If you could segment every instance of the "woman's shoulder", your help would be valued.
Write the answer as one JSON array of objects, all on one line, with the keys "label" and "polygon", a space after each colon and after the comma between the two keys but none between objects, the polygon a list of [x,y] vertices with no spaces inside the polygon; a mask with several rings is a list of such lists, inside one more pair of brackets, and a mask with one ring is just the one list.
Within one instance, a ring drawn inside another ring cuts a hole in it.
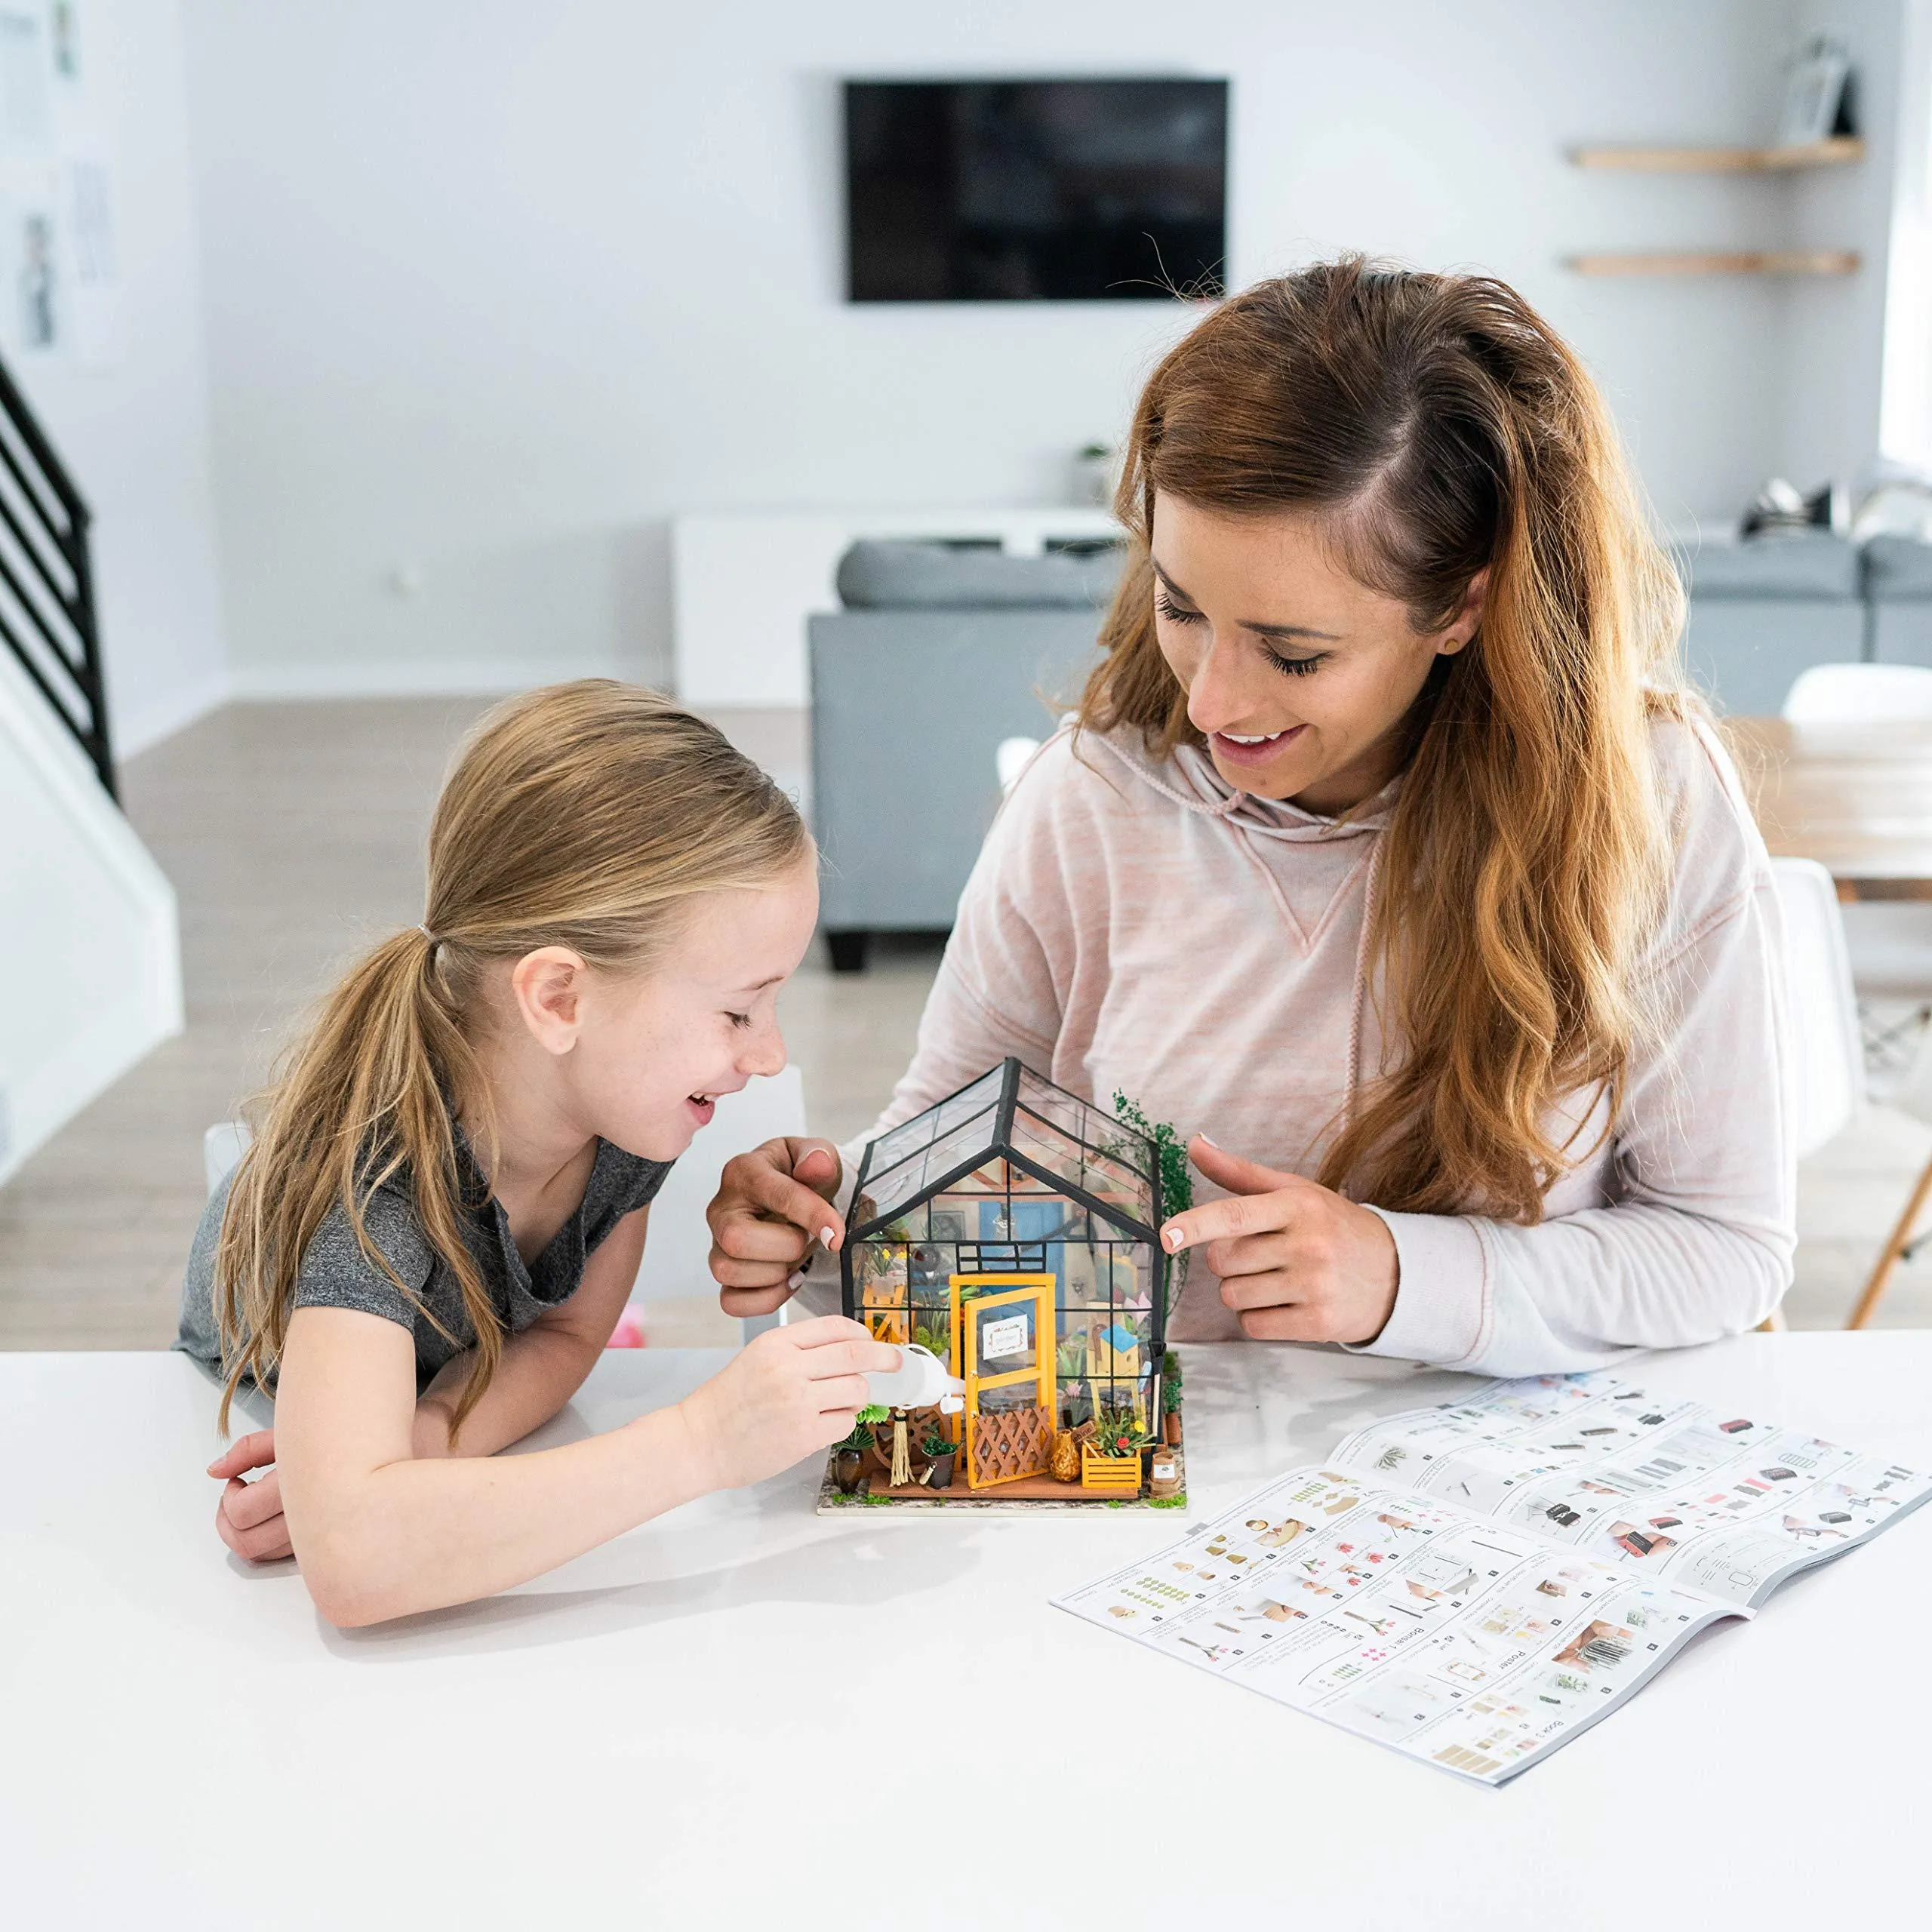
[{"label": "woman's shoulder", "polygon": [[1684,939],[1740,904],[1770,881],[1769,857],[1740,774],[1718,724],[1694,700],[1652,719],[1651,740],[1662,804],[1673,855],[1670,907],[1666,919],[1665,941]]},{"label": "woman's shoulder", "polygon": [[998,818],[1029,829],[1072,818],[1141,817],[1164,804],[1155,760],[1145,746],[1138,732],[1126,727],[1103,732],[1078,726],[1069,718],[1039,746],[1008,788]]}]

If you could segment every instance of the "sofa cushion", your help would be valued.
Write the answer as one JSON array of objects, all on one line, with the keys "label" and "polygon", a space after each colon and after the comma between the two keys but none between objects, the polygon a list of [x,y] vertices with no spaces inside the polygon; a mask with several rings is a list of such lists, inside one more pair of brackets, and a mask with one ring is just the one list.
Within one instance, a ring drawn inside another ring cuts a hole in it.
[{"label": "sofa cushion", "polygon": [[1875,602],[1932,601],[1932,543],[1903,536],[1891,535],[1874,537],[1864,547],[1866,594]]},{"label": "sofa cushion", "polygon": [[1859,595],[1859,552],[1841,538],[1818,531],[1774,531],[1734,543],[1708,546],[1679,558],[1693,598],[1854,598]]},{"label": "sofa cushion", "polygon": [[1060,553],[1020,556],[987,547],[955,548],[929,542],[866,540],[854,543],[839,562],[835,583],[843,604],[852,609],[1030,608],[1098,608],[1112,596],[1124,553],[1119,547],[1091,555]]}]

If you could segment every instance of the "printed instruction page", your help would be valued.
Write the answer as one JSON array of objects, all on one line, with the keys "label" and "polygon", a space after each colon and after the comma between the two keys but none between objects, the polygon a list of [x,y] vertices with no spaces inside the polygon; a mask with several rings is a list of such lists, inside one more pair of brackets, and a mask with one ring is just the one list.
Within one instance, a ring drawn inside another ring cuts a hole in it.
[{"label": "printed instruction page", "polygon": [[1467,1778],[1492,1785],[1505,1781],[1620,1703],[1694,1633],[1715,1620],[1748,1611],[1485,1517],[1463,1502],[1390,1488],[1331,1464],[1297,1470],[1158,1553],[1054,1601],[1063,1608],[1145,1645]]},{"label": "printed instruction page", "polygon": [[1790,1575],[1866,1541],[1932,1494],[1932,1478],[1788,1428],[1646,1390],[1601,1371],[1493,1382],[1463,1402],[1408,1412],[1369,1426],[1344,1440],[1334,1453],[1334,1467],[1355,1469],[1556,1541],[1623,1571],[1755,1608]]}]

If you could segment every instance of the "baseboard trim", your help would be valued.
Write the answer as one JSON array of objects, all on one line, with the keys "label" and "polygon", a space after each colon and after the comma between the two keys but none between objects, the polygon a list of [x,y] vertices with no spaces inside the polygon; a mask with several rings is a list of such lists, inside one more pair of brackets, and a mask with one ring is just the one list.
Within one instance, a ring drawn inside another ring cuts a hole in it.
[{"label": "baseboard trim", "polygon": [[608,677],[663,685],[667,681],[660,669],[654,678],[651,666],[603,660],[577,661],[546,659],[480,660],[437,660],[236,665],[231,675],[231,695],[236,699],[312,699],[420,696],[499,696],[582,677]]},{"label": "baseboard trim", "polygon": [[111,718],[116,761],[135,757],[228,703],[233,694],[232,677],[223,670],[161,698],[128,707]]}]

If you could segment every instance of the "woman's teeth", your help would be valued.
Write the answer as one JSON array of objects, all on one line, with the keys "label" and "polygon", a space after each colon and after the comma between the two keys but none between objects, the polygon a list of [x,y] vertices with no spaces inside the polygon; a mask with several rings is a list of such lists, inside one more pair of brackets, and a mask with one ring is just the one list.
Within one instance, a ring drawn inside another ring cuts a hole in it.
[{"label": "woman's teeth", "polygon": [[1284,730],[1254,737],[1229,732],[1221,734],[1232,743],[1248,746],[1263,744],[1273,742],[1286,734]]}]

